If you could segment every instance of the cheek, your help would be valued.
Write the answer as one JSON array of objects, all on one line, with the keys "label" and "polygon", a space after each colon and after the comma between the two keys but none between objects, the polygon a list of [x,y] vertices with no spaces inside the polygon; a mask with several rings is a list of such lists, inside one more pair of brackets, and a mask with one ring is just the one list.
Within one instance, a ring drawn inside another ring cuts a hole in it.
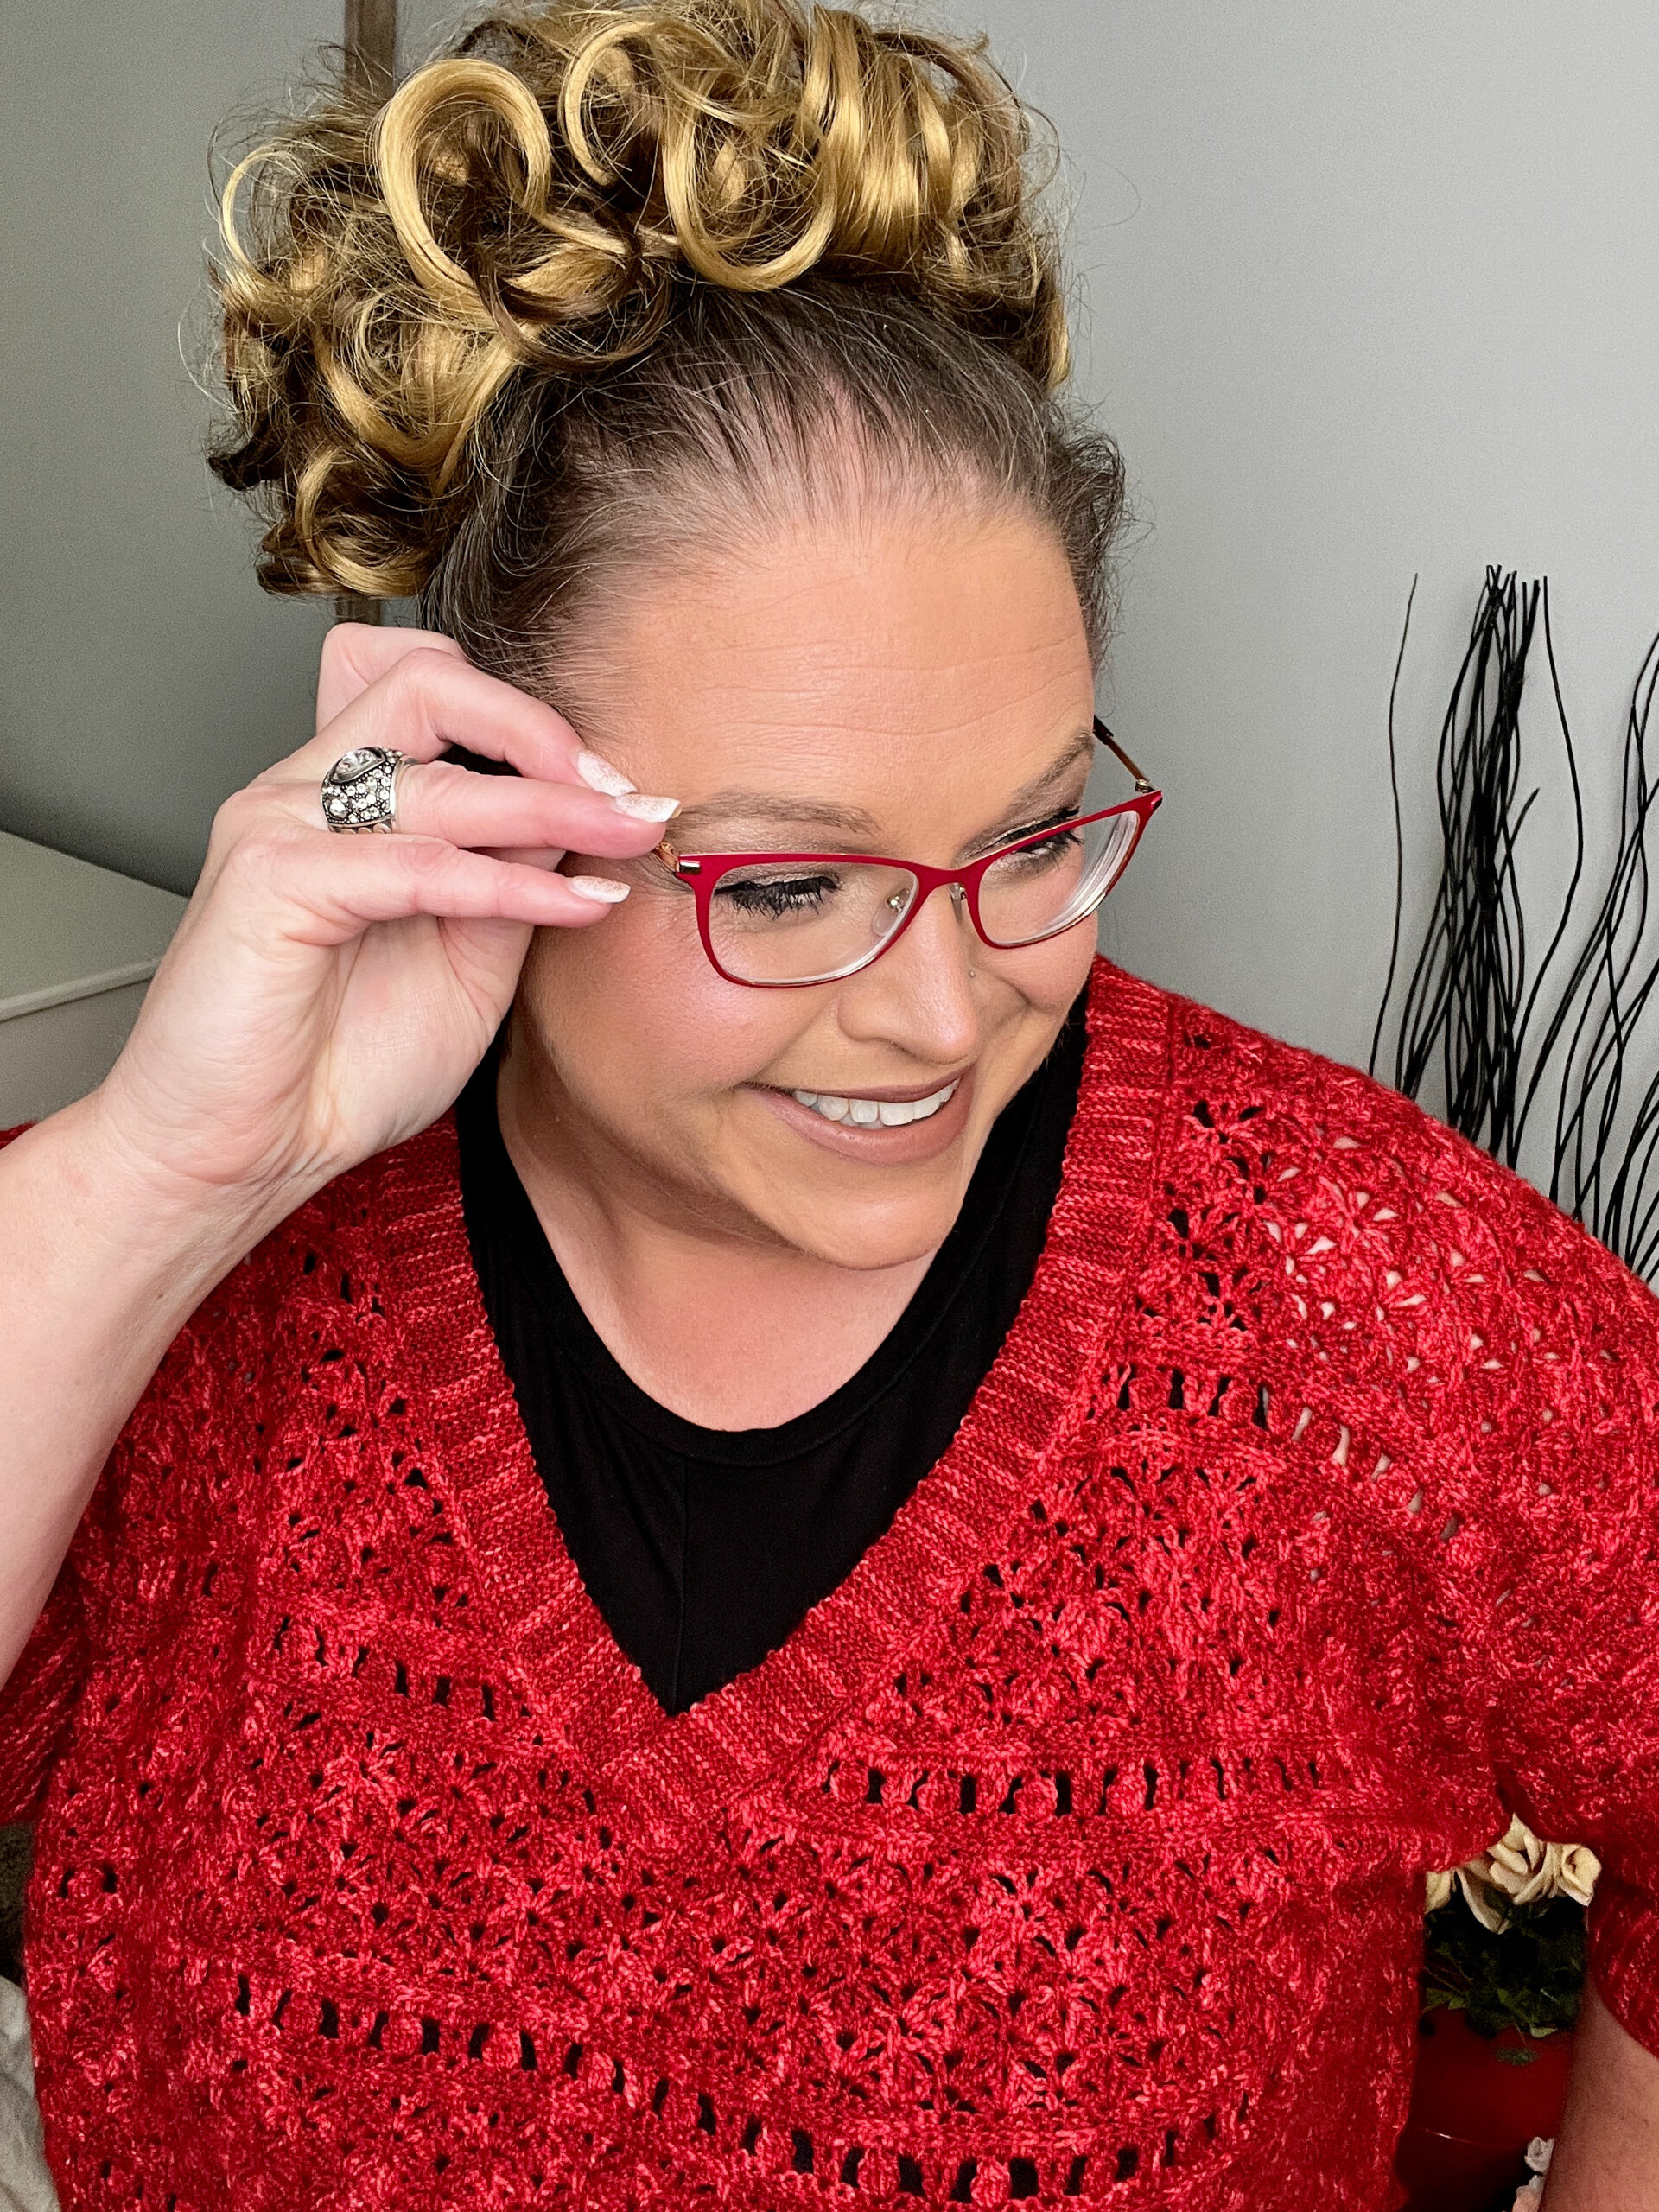
[{"label": "cheek", "polygon": [[1099,940],[1099,918],[1097,914],[1091,916],[1076,930],[1068,933],[1068,938],[1076,942],[1068,944],[1066,959],[1058,965],[1065,1005],[1070,1007],[1087,982],[1098,950]]},{"label": "cheek", "polygon": [[585,931],[538,931],[521,976],[520,993],[572,1096],[607,1120],[624,1127],[694,1115],[721,1094],[763,1073],[802,1026],[803,1010],[791,995],[750,990],[727,983],[714,972],[701,950],[690,904],[635,893],[634,899]]},{"label": "cheek", "polygon": [[1096,918],[1091,916],[1059,936],[1002,959],[1019,963],[1005,970],[1027,1003],[1057,1020],[1061,1020],[1085,983],[1096,950]]}]

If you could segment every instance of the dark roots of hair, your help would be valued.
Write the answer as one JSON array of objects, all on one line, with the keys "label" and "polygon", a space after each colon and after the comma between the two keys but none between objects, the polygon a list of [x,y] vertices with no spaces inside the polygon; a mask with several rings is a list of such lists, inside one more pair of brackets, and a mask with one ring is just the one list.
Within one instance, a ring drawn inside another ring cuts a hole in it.
[{"label": "dark roots of hair", "polygon": [[1022,511],[1055,534],[1075,581],[1091,651],[1098,663],[1116,613],[1111,550],[1125,516],[1124,466],[1114,441],[1073,414],[1003,349],[885,287],[813,277],[760,296],[690,281],[655,341],[638,357],[594,378],[514,378],[478,428],[478,460],[467,504],[421,596],[422,620],[454,638],[480,667],[534,689],[561,660],[574,625],[609,580],[658,563],[678,547],[737,540],[759,518],[832,505],[850,491],[963,501],[988,511]]}]

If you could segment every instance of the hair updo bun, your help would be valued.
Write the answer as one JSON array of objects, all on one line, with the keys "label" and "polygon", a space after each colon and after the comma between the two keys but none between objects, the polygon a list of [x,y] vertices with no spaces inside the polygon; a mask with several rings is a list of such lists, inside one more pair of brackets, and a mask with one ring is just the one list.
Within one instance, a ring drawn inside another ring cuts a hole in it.
[{"label": "hair updo bun", "polygon": [[982,48],[795,0],[657,0],[654,5],[555,4],[490,16],[451,54],[415,71],[382,105],[364,91],[337,87],[237,165],[223,192],[224,254],[212,277],[222,307],[224,370],[236,424],[209,455],[214,472],[265,514],[259,578],[273,592],[423,595],[427,613],[487,664],[522,669],[526,634],[594,570],[625,559],[628,522],[639,541],[651,486],[715,472],[748,493],[782,465],[810,473],[824,426],[852,430],[869,456],[969,472],[1034,504],[1065,541],[1097,645],[1105,617],[1104,556],[1122,512],[1122,468],[1110,442],[1068,423],[1052,396],[1067,372],[1067,342],[1058,250],[1032,174],[1033,121]]}]

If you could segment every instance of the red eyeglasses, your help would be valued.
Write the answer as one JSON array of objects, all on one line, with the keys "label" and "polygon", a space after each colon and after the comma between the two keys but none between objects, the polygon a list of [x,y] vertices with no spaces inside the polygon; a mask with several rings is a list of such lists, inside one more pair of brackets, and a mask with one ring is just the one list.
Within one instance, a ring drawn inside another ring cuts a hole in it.
[{"label": "red eyeglasses", "polygon": [[1095,814],[1068,817],[1021,836],[958,868],[943,868],[878,855],[815,853],[680,854],[666,838],[654,849],[665,866],[694,892],[701,939],[711,964],[728,982],[758,988],[795,988],[843,979],[869,965],[896,943],[934,892],[946,886],[966,907],[979,938],[992,949],[1012,950],[1041,942],[1077,925],[1093,912],[1119,880],[1162,798],[1096,716],[1093,732],[1135,779],[1135,797]]}]

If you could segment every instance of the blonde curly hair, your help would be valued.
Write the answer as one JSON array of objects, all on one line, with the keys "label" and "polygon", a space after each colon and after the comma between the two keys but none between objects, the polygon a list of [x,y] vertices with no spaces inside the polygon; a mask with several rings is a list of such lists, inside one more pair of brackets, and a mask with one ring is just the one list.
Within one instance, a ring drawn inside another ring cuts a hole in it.
[{"label": "blonde curly hair", "polygon": [[222,192],[223,253],[213,270],[232,425],[209,453],[214,473],[263,510],[259,579],[272,592],[411,595],[485,664],[519,671],[597,577],[659,546],[685,488],[726,488],[752,508],[766,483],[823,476],[832,428],[897,483],[920,475],[1027,502],[1059,532],[1097,651],[1109,620],[1107,553],[1122,512],[1122,468],[1114,445],[1068,415],[1056,397],[1069,360],[1058,251],[1035,168],[1036,120],[986,58],[983,40],[965,43],[798,0],[664,0],[588,5],[543,3],[494,13],[384,99],[342,80],[237,164]]}]

